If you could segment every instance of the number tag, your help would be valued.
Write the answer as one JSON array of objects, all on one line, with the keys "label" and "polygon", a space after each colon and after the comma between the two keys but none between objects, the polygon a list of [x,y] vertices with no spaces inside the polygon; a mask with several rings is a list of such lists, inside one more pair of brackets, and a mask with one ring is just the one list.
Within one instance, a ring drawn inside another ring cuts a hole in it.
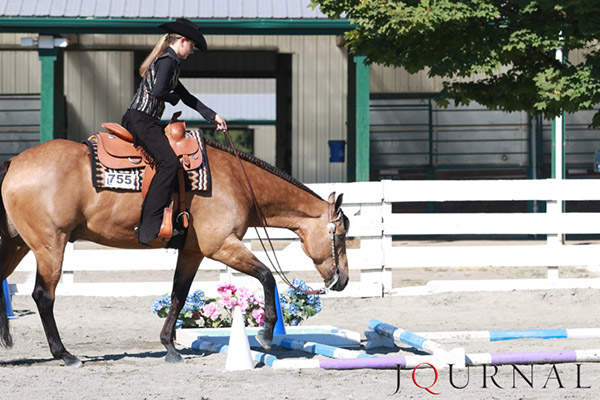
[{"label": "number tag", "polygon": [[136,190],[135,184],[134,175],[126,173],[112,172],[107,172],[105,175],[105,187],[127,189]]}]

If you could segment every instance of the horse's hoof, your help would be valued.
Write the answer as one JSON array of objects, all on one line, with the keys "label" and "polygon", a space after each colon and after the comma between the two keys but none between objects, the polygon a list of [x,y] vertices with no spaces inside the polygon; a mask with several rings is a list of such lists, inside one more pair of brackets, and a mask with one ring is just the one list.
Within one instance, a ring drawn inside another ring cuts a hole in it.
[{"label": "horse's hoof", "polygon": [[268,333],[265,329],[260,329],[256,336],[257,340],[261,346],[265,351],[270,351],[271,348],[273,335]]},{"label": "horse's hoof", "polygon": [[171,354],[167,354],[165,358],[165,360],[167,363],[176,364],[184,363],[184,360],[182,356],[178,353],[173,353]]},{"label": "horse's hoof", "polygon": [[76,357],[69,354],[69,355],[63,357],[63,361],[65,366],[68,367],[72,367],[76,368],[84,366],[83,365],[83,363]]}]

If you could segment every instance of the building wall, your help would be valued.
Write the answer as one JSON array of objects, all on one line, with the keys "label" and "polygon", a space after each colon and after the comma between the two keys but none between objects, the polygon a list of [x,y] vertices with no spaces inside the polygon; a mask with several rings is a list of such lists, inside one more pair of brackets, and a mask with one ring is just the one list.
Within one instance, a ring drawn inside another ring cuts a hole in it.
[{"label": "building wall", "polygon": [[37,50],[30,50],[20,47],[20,38],[32,35],[20,34],[14,34],[2,33],[0,37],[0,94],[40,94],[41,70],[41,64],[39,60]]},{"label": "building wall", "polygon": [[131,100],[133,83],[133,56],[131,52],[117,51],[70,51],[65,53],[65,93],[67,100],[68,137],[73,140],[80,141],[100,130],[102,122],[120,122],[123,114]]},{"label": "building wall", "polygon": [[378,64],[372,64],[370,68],[370,93],[434,93],[439,92],[442,88],[442,82],[440,78],[429,78],[426,71],[421,71],[415,74],[410,74],[403,68],[386,67]]},{"label": "building wall", "polygon": [[346,140],[347,136],[346,120],[347,116],[346,100],[347,94],[347,56],[345,48],[338,46],[336,36],[276,36],[216,35],[207,37],[209,48],[220,49],[253,49],[276,50],[281,53],[292,53],[293,72],[292,79],[293,104],[292,139],[292,175],[307,183],[320,182],[338,182],[346,180],[346,163],[329,163],[328,140]]}]

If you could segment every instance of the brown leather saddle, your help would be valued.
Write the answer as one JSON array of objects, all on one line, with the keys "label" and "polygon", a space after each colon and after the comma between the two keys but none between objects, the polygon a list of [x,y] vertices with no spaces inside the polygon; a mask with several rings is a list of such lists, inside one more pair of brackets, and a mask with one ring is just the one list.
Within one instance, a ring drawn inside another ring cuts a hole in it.
[{"label": "brown leather saddle", "polygon": [[[198,141],[186,131],[186,122],[176,119],[182,114],[179,112],[174,114],[170,122],[165,128],[165,133],[173,150],[180,160],[181,167],[178,172],[179,193],[174,193],[170,206],[164,209],[163,220],[159,235],[160,240],[168,241],[173,235],[173,206],[176,194],[179,196],[179,213],[176,220],[182,219],[181,223],[184,229],[188,227],[189,215],[186,209],[184,171],[198,169],[202,164],[202,153]],[[144,177],[142,185],[142,196],[145,198],[156,171],[152,162],[142,149],[133,145],[133,135],[125,128],[118,123],[108,122],[101,125],[110,132],[99,132],[95,134],[97,141],[97,149],[99,162],[108,168],[117,170],[121,169],[144,168]]]}]

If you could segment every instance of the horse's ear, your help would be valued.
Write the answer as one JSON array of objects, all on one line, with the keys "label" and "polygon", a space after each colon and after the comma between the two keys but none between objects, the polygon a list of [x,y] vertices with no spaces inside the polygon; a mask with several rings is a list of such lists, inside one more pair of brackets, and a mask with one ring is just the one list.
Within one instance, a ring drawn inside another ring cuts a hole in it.
[{"label": "horse's ear", "polygon": [[343,200],[343,193],[337,197],[335,204],[335,209],[336,211],[339,210],[342,204]]},{"label": "horse's ear", "polygon": [[333,192],[329,195],[328,199],[328,203],[333,204],[334,204],[335,198],[335,192]]}]

